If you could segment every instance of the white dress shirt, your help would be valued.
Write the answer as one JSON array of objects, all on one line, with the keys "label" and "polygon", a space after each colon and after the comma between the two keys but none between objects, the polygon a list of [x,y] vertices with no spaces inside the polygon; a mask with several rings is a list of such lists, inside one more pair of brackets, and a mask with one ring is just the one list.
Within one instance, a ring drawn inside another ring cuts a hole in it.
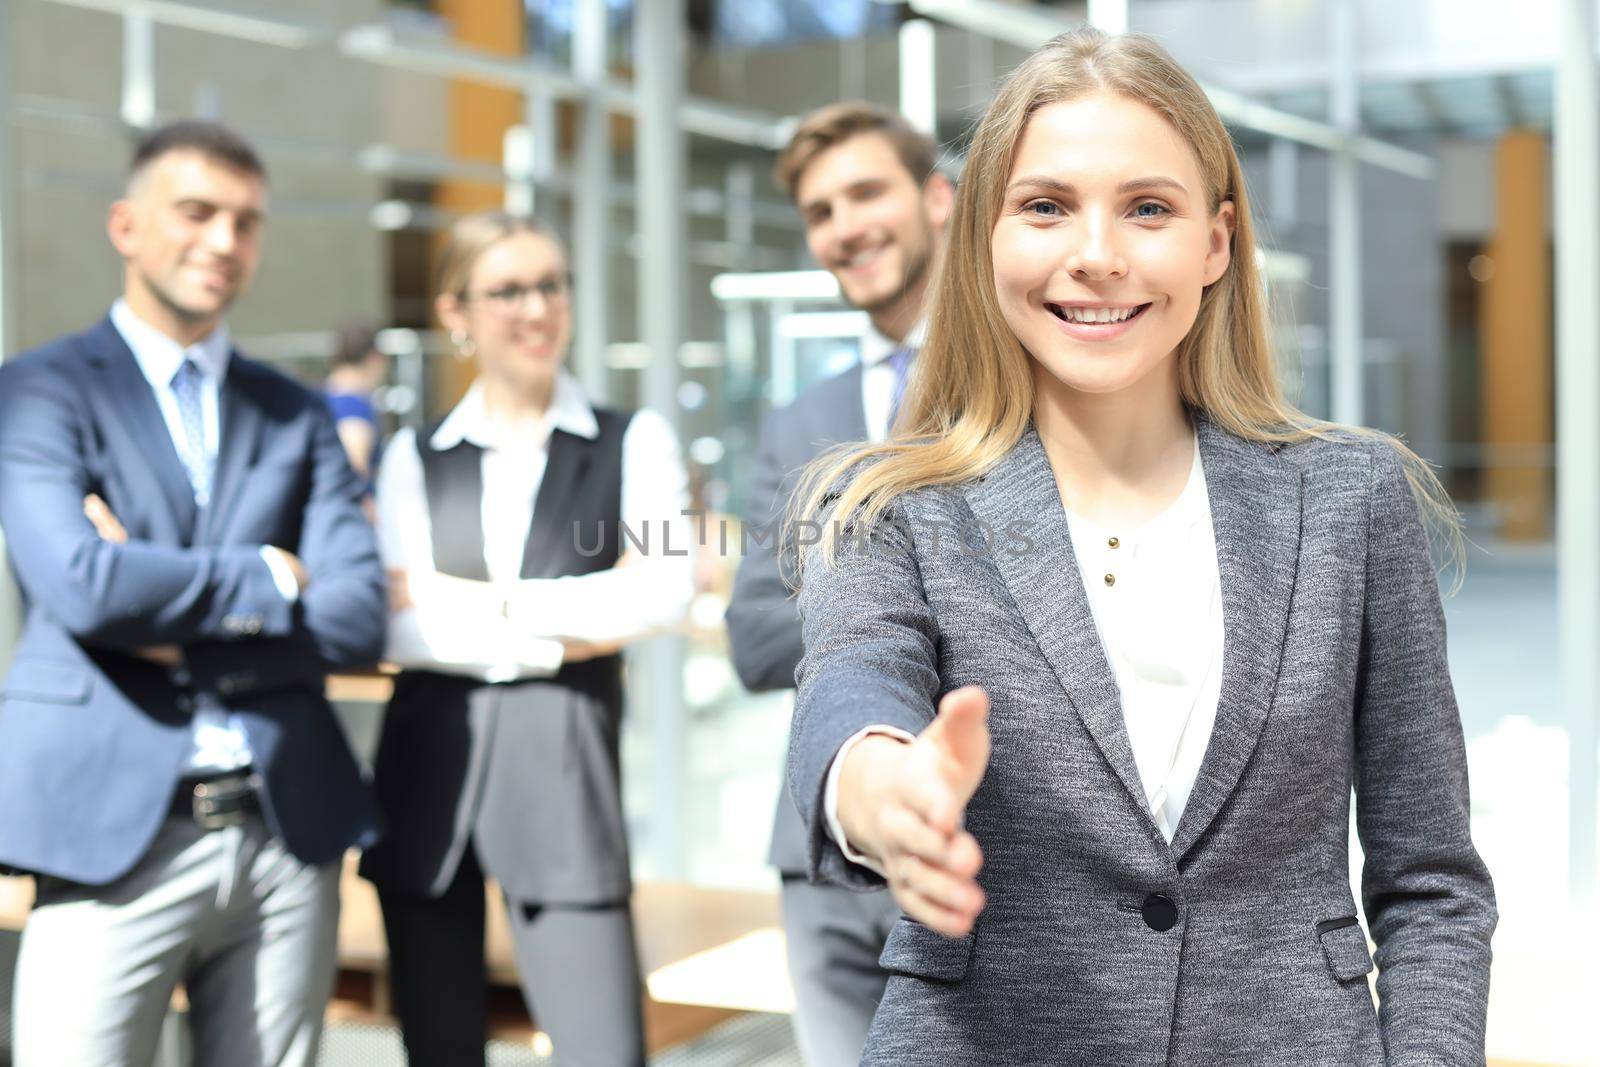
[{"label": "white dress shirt", "polygon": [[860,342],[860,358],[862,366],[862,399],[869,441],[880,442],[887,439],[895,389],[895,372],[888,358],[898,349],[904,347],[919,349],[924,343],[926,332],[926,320],[918,322],[901,342],[897,342],[871,327]]},{"label": "white dress shirt", "polygon": [[[184,360],[192,360],[201,374],[202,460],[207,469],[214,469],[220,443],[220,392],[231,357],[231,338],[225,322],[203,339],[186,347],[142,319],[121,298],[111,306],[110,320],[129,348],[153,392],[179,459],[189,454],[190,444],[172,382]],[[251,754],[243,730],[233,717],[215,709],[201,708],[194,714],[194,747],[186,766],[191,774],[235,770],[251,763]],[[280,594],[292,602],[298,598],[299,585],[286,563],[263,547],[260,553]],[[202,508],[209,502],[196,492],[196,506]]]},{"label": "white dress shirt", "polygon": [[1170,843],[1193,786],[1215,722],[1221,686],[1224,632],[1217,555],[1203,469],[1197,447],[1188,481],[1177,500],[1157,517],[1130,531],[1099,526],[1068,510],[1067,519],[1075,556],[1099,635],[1120,691],[1126,727],[1149,812]]},{"label": "white dress shirt", "polygon": [[406,571],[412,606],[390,617],[387,659],[398,664],[498,682],[553,675],[563,663],[563,639],[594,644],[619,643],[670,627],[682,619],[693,592],[692,547],[697,530],[683,511],[688,507],[688,483],[674,430],[660,414],[642,409],[631,418],[622,441],[621,520],[636,535],[648,530],[648,553],[624,542],[629,551],[617,567],[585,575],[543,579],[520,578],[526,541],[547,463],[549,435],[558,429],[593,440],[600,432],[594,412],[579,383],[564,371],[559,374],[545,415],[513,424],[492,418],[485,405],[481,383],[475,383],[430,438],[432,448],[447,449],[465,440],[483,450],[481,517],[488,584],[441,575],[434,568],[431,524],[422,466],[413,430],[401,429],[385,450],[376,482],[379,548],[386,568]]},{"label": "white dress shirt", "polygon": [[[1073,552],[1101,642],[1120,692],[1124,720],[1148,810],[1165,839],[1171,841],[1196,779],[1214,725],[1221,691],[1224,630],[1216,547],[1203,467],[1197,444],[1188,481],[1177,499],[1158,516],[1131,530],[1099,526],[1068,510],[1066,515]],[[847,740],[830,766],[823,798],[827,829],[849,860],[883,873],[876,862],[849,846],[838,818],[838,781],[845,754],[863,737],[878,733],[909,742],[913,736],[892,726],[868,726]]]}]

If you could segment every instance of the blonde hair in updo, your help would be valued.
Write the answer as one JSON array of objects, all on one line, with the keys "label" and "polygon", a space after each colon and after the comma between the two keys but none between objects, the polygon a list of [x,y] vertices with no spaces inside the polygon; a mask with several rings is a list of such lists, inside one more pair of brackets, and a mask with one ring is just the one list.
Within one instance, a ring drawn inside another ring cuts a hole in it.
[{"label": "blonde hair in updo", "polygon": [[505,239],[522,234],[535,234],[549,239],[565,252],[564,246],[552,229],[538,219],[502,211],[483,211],[461,217],[450,227],[439,259],[434,296],[452,295],[459,300],[466,295],[473,269],[484,252]]}]

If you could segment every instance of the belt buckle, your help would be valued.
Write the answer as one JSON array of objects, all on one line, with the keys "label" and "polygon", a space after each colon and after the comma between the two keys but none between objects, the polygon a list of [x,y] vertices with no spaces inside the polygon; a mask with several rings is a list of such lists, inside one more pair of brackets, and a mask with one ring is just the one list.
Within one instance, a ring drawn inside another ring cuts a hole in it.
[{"label": "belt buckle", "polygon": [[211,831],[244,824],[248,814],[246,807],[241,801],[251,793],[250,779],[236,776],[195,784],[192,796],[192,811],[195,822],[204,830]]}]

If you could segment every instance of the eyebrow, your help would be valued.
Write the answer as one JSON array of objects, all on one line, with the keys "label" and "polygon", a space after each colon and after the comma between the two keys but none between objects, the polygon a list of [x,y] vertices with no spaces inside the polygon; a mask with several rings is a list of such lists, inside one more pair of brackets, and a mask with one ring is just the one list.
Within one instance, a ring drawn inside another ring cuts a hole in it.
[{"label": "eyebrow", "polygon": [[[1187,195],[1188,189],[1176,179],[1163,176],[1148,176],[1123,182],[1116,188],[1119,194],[1165,190],[1174,191]],[[1052,177],[1041,175],[1031,175],[1018,179],[1010,184],[1011,190],[1020,187],[1033,187],[1065,195],[1074,195],[1077,189],[1071,184]]]},{"label": "eyebrow", "polygon": [[200,196],[184,196],[173,201],[173,206],[177,207],[198,206],[214,211],[231,211],[242,218],[258,221],[264,218],[264,212],[252,207],[232,208]]},{"label": "eyebrow", "polygon": [[[889,179],[879,176],[872,176],[858,179],[849,183],[838,191],[846,194],[859,192],[886,185]],[[832,196],[814,198],[799,205],[799,209],[803,215],[815,210],[828,207]]]}]

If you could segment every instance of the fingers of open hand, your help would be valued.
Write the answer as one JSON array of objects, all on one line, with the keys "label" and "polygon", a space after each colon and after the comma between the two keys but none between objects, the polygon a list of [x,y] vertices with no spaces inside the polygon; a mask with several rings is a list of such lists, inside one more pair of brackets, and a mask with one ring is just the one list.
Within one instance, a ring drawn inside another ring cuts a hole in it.
[{"label": "fingers of open hand", "polygon": [[880,819],[880,833],[886,854],[891,857],[908,855],[938,866],[945,866],[952,837],[932,825],[917,811],[902,804],[887,806]]},{"label": "fingers of open hand", "polygon": [[974,879],[931,864],[910,853],[893,858],[887,868],[891,889],[903,909],[913,918],[949,936],[962,936],[969,931],[985,904],[985,895]]},{"label": "fingers of open hand", "polygon": [[910,916],[950,936],[964,936],[984,906],[985,896],[975,880],[983,859],[975,838],[963,829],[948,833],[927,821],[919,811],[906,803],[890,805],[881,818],[880,829],[884,846],[886,874],[897,900]]},{"label": "fingers of open hand", "polygon": [[961,826],[964,805],[945,775],[941,771],[935,755],[924,750],[916,755],[923,757],[909,761],[896,791],[901,802],[930,826],[947,836],[955,833]]}]

